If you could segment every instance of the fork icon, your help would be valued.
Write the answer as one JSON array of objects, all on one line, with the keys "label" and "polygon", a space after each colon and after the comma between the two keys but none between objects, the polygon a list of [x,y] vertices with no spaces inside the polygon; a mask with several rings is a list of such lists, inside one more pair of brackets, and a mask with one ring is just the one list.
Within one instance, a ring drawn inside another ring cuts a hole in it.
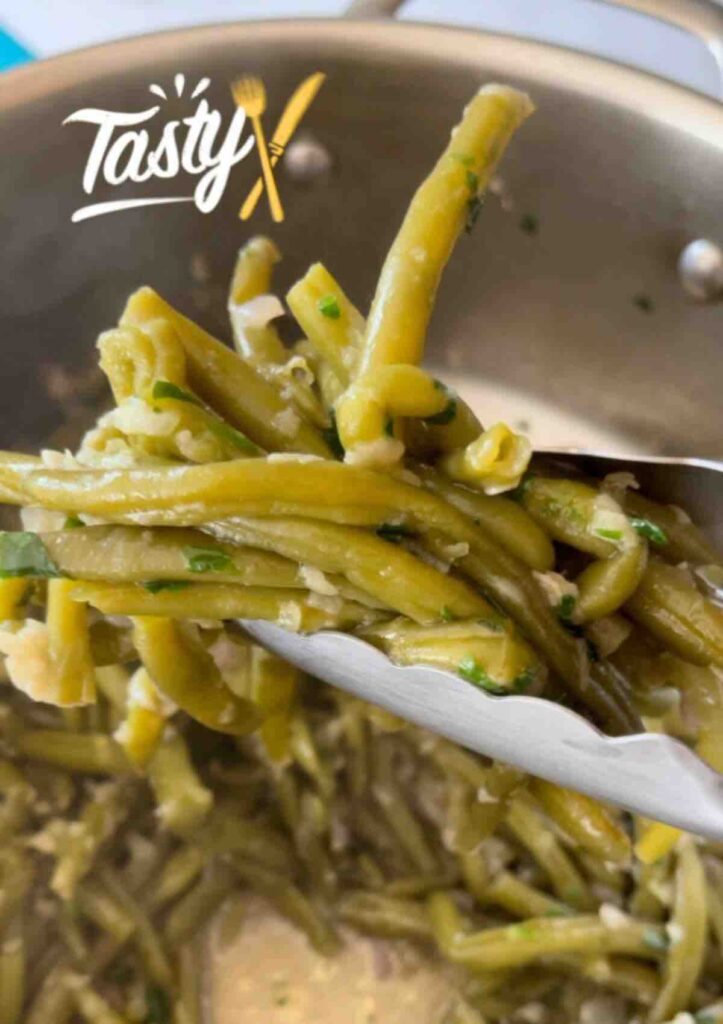
[{"label": "fork icon", "polygon": [[[252,122],[272,217],[276,223],[283,221],[284,214],[274,176],[261,120],[261,116],[266,108],[266,91],[262,81],[254,75],[236,79],[231,86],[232,95],[238,107],[243,108]],[[271,143],[271,151],[277,160],[284,148]]]}]

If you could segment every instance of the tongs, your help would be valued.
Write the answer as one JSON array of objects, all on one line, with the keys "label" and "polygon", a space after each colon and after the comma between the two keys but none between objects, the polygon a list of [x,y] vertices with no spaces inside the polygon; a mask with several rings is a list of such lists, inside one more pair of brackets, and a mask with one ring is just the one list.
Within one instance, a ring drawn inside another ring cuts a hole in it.
[{"label": "tongs", "polygon": [[[257,642],[309,674],[477,752],[518,767],[527,772],[650,818],[711,838],[723,839],[723,778],[678,739],[654,733],[609,737],[574,711],[546,699],[526,696],[495,696],[476,688],[452,673],[427,666],[396,666],[380,651],[359,638],[328,630],[304,636],[258,620],[241,620],[241,624]],[[540,453],[547,461],[553,457],[574,472],[598,477],[613,472],[632,472],[648,496],[684,507],[714,542],[723,542],[723,462],[662,457],[621,457],[558,449]]]}]

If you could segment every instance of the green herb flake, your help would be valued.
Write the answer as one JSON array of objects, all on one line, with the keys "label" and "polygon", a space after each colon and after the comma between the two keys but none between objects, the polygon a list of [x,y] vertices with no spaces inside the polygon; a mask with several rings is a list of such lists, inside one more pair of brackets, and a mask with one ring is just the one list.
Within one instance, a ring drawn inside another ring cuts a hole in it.
[{"label": "green herb flake", "polygon": [[388,416],[386,421],[384,429],[385,435],[394,439],[395,433],[394,417]]},{"label": "green herb flake", "polygon": [[596,535],[604,539],[614,541],[618,541],[622,539],[622,532],[619,530],[603,528],[599,528],[594,531]]},{"label": "green herb flake", "polygon": [[341,310],[338,302],[335,296],[331,295],[327,295],[318,300],[317,307],[320,313],[324,316],[331,319],[339,319],[341,315]]},{"label": "green herb flake", "polygon": [[535,680],[536,674],[534,669],[529,667],[517,675],[512,682],[512,689],[515,693],[522,694],[526,692]]},{"label": "green herb flake", "polygon": [[430,425],[447,425],[455,418],[457,409],[457,402],[455,398],[450,398],[446,406],[438,413],[425,417],[424,422]]},{"label": "green herb flake", "polygon": [[545,911],[544,917],[554,918],[558,918],[571,916],[572,912],[571,910],[563,906],[554,906]]},{"label": "green herb flake", "polygon": [[474,195],[468,200],[467,207],[467,212],[465,226],[465,232],[468,234],[472,232],[476,223],[482,208],[484,200],[482,196]]},{"label": "green herb flake", "polygon": [[209,420],[208,426],[212,433],[219,439],[230,444],[237,449],[248,454],[260,454],[260,449],[242,433],[228,424],[221,420],[214,417]]},{"label": "green herb flake", "polygon": [[147,1013],[145,1019],[144,1024],[171,1024],[171,1001],[167,992],[163,989],[157,986],[148,986],[146,990],[146,1001]]},{"label": "green herb flake", "polygon": [[530,213],[526,213],[521,216],[519,223],[520,229],[525,233],[531,236],[537,235],[539,231],[539,221],[536,215]]},{"label": "green herb flake", "polygon": [[455,153],[451,154],[452,158],[460,163],[466,167],[472,167],[474,164],[474,159],[471,155],[467,154],[460,154]]},{"label": "green herb flake", "polygon": [[523,922],[509,927],[508,931],[510,936],[515,939],[527,940],[537,938],[539,934],[539,930],[537,925],[530,922]]},{"label": "green herb flake", "polygon": [[654,312],[654,304],[652,299],[646,293],[638,293],[633,298],[633,303],[640,311],[648,314]]},{"label": "green herb flake", "polygon": [[517,487],[507,492],[504,496],[519,504],[523,504],[526,494],[537,475],[532,472],[526,472],[523,476]]},{"label": "green herb flake", "polygon": [[221,572],[233,566],[231,557],[220,549],[187,546],[181,549],[190,571],[196,573]]},{"label": "green herb flake", "polygon": [[655,545],[662,546],[668,544],[669,539],[665,531],[656,524],[650,520],[645,518],[631,517],[630,522],[632,526],[640,536],[645,538]]},{"label": "green herb flake", "polygon": [[153,385],[152,396],[155,399],[161,399],[170,398],[185,402],[202,407],[202,403],[190,392],[169,381],[163,380],[156,380]]},{"label": "green herb flake", "polygon": [[164,591],[179,591],[185,589],[191,585],[190,581],[178,580],[165,580],[159,579],[146,581],[142,585],[148,592],[155,594]]},{"label": "green herb flake", "polygon": [[441,620],[448,623],[455,621],[457,617],[451,609],[447,605],[443,605],[441,609],[440,614]]},{"label": "green herb flake", "polygon": [[28,532],[0,532],[0,578],[14,578],[27,576],[49,578],[60,577],[62,574],[51,559],[42,541],[36,534]]},{"label": "green herb flake", "polygon": [[562,596],[556,610],[558,616],[562,621],[566,621],[570,620],[574,611],[576,603],[576,598],[574,594],[569,593]]},{"label": "green herb flake", "polygon": [[666,934],[653,928],[649,928],[644,930],[642,937],[643,944],[649,948],[658,951],[666,951],[670,945],[670,940]]},{"label": "green herb flake", "polygon": [[491,694],[500,695],[508,694],[508,690],[491,679],[479,664],[474,656],[470,655],[465,655],[458,664],[457,670],[459,675],[467,681]]},{"label": "green herb flake", "polygon": [[479,178],[478,174],[471,170],[467,170],[466,175],[466,182],[469,189],[475,196],[479,188]]},{"label": "green herb flake", "polygon": [[598,663],[602,660],[597,645],[589,638],[585,638],[585,643],[589,661],[593,663]]},{"label": "green herb flake", "polygon": [[414,532],[409,527],[404,524],[397,524],[390,523],[383,524],[376,529],[377,536],[386,541],[393,543],[400,543],[402,539],[414,536]]},{"label": "green herb flake", "polygon": [[65,530],[69,530],[81,528],[85,526],[84,522],[76,515],[67,516],[63,527]]},{"label": "green herb flake", "polygon": [[340,439],[334,411],[332,410],[330,414],[330,425],[322,429],[322,434],[325,441],[331,452],[336,459],[340,460],[344,460],[345,451]]}]

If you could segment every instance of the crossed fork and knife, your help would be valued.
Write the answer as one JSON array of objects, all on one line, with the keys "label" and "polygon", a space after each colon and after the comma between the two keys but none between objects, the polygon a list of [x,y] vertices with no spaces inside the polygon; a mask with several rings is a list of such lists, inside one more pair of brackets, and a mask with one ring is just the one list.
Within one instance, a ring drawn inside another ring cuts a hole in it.
[{"label": "crossed fork and knife", "polygon": [[239,211],[239,219],[248,220],[256,207],[265,187],[273,221],[278,223],[284,220],[284,213],[274,175],[273,169],[306,111],[315,97],[325,78],[324,73],[316,72],[305,79],[297,88],[288,101],[267,147],[266,140],[261,118],[266,109],[267,101],[265,87],[260,78],[247,76],[232,81],[231,90],[236,105],[245,111],[252,123],[262,170],[262,174],[254,184]]}]

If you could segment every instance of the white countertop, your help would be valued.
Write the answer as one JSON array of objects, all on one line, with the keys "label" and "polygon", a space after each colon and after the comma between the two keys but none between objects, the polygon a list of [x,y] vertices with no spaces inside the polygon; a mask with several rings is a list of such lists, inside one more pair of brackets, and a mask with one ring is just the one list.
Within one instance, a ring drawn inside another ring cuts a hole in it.
[{"label": "white countertop", "polygon": [[[403,18],[474,26],[556,42],[633,64],[712,94],[717,93],[717,69],[703,44],[680,30],[652,19],[592,0],[409,0],[402,13]],[[202,0],[72,0],[0,0],[0,26],[37,56],[42,57],[120,37],[167,28],[220,21],[300,16],[337,16],[346,5],[338,0]]]}]

